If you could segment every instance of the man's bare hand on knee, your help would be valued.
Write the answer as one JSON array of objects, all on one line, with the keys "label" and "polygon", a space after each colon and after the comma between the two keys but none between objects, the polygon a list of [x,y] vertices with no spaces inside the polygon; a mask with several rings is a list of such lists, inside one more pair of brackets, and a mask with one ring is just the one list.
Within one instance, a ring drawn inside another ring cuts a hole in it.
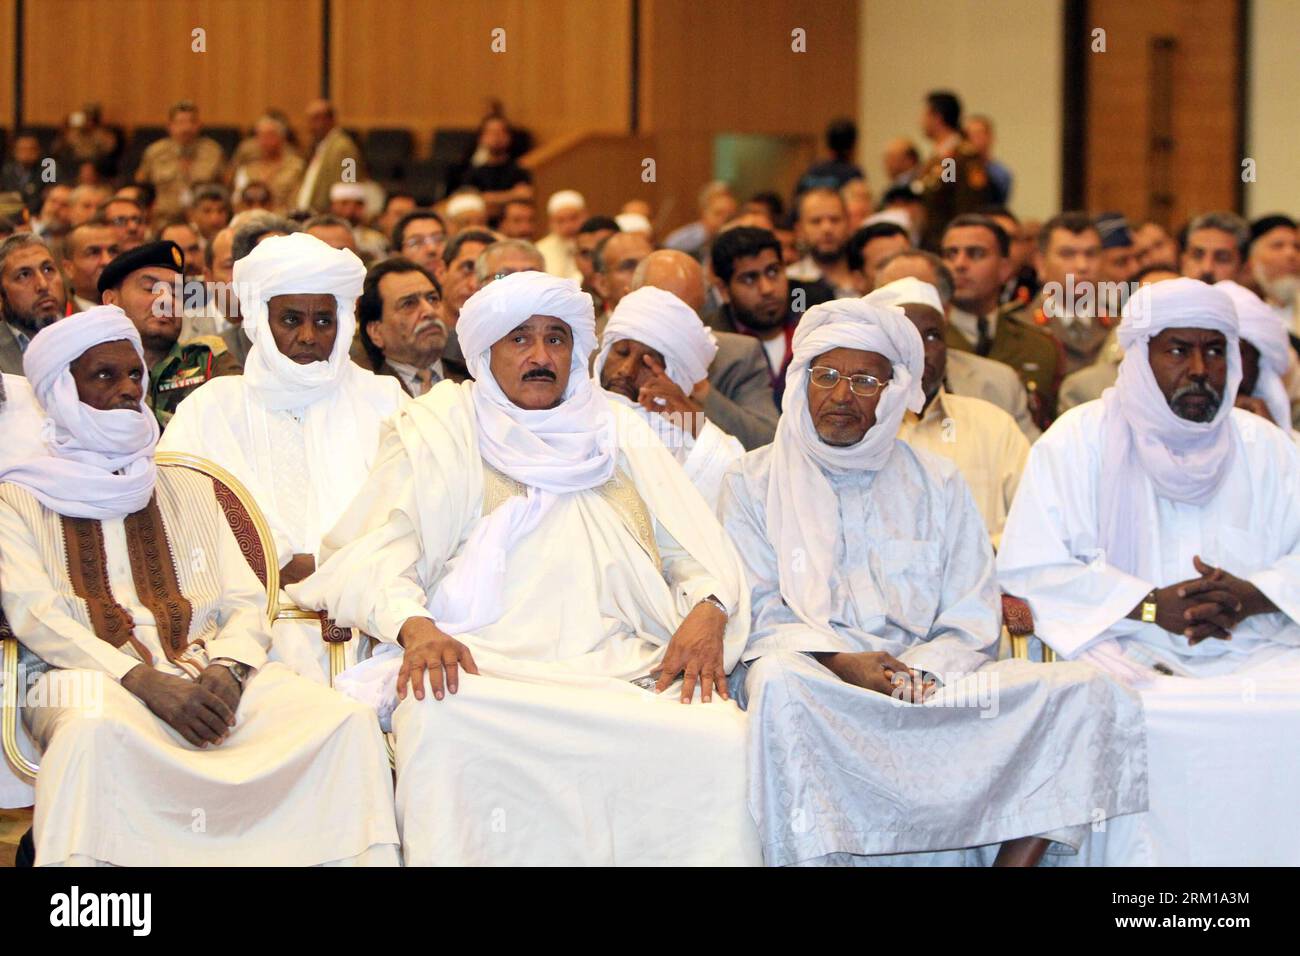
[{"label": "man's bare hand on knee", "polygon": [[399,641],[406,650],[397,678],[398,699],[405,699],[409,685],[417,700],[424,700],[424,682],[426,672],[436,700],[442,700],[444,696],[444,674],[446,691],[455,694],[458,690],[459,668],[463,667],[467,673],[477,675],[479,671],[468,647],[439,629],[431,619],[413,616],[404,623],[399,634]]}]

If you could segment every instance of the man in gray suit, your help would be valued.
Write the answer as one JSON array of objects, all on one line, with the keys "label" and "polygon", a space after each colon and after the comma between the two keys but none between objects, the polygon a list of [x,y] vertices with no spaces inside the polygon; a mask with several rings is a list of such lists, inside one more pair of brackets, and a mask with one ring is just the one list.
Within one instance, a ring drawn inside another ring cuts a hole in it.
[{"label": "man in gray suit", "polygon": [[0,242],[0,304],[4,321],[0,323],[0,372],[17,375],[23,375],[22,356],[29,341],[38,331],[66,314],[66,296],[63,278],[48,247],[43,240],[31,233],[17,233]]},{"label": "man in gray suit", "polygon": [[[698,386],[692,397],[701,404],[706,417],[735,438],[748,450],[770,443],[774,437],[778,416],[771,385],[771,376],[762,346],[758,340],[745,335],[715,331],[719,350],[709,369],[708,379]],[[647,285],[670,291],[700,314],[706,302],[706,285],[702,268],[697,260],[683,252],[665,249],[653,252],[640,263],[631,282],[631,290]]]}]

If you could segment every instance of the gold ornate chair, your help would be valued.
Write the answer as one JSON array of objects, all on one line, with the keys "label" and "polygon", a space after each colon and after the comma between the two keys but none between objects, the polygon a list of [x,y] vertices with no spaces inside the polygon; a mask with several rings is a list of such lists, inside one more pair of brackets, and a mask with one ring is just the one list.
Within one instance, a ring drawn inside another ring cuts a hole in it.
[{"label": "gold ornate chair", "polygon": [[[1009,635],[1013,659],[1031,660],[1030,641],[1035,639],[1032,613],[1025,600],[1004,593],[1002,597],[1003,623]],[[1041,648],[1041,661],[1049,664],[1057,659],[1053,650],[1043,642],[1039,641]]]},{"label": "gold ornate chair", "polygon": [[[182,453],[159,453],[155,458],[159,468],[183,468],[200,473],[211,479],[215,495],[245,559],[267,591],[267,623],[288,619],[313,619],[320,622],[323,638],[329,645],[331,682],[345,665],[344,644],[353,637],[351,630],[339,627],[321,613],[281,604],[279,598],[279,568],[274,558],[276,550],[270,527],[251,494],[232,474],[207,459]],[[21,778],[34,782],[39,767],[24,756],[19,747],[17,727],[20,686],[19,645],[0,610],[0,679],[4,694],[0,706],[0,738],[5,756]]]},{"label": "gold ornate chair", "polygon": [[321,612],[303,609],[280,601],[279,569],[273,560],[268,562],[266,556],[276,552],[272,532],[251,494],[232,474],[209,460],[183,453],[158,453],[156,460],[160,467],[183,467],[203,474],[212,480],[217,499],[245,558],[267,590],[269,602],[268,617],[272,624],[278,620],[314,620],[319,622],[322,638],[329,647],[330,683],[346,666],[345,644],[354,637],[352,629],[340,627]]}]

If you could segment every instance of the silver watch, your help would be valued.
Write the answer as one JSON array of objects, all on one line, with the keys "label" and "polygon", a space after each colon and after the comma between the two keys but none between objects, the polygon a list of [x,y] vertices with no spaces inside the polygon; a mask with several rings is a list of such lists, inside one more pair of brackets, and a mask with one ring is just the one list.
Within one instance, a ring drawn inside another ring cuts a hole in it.
[{"label": "silver watch", "polygon": [[249,666],[229,658],[214,658],[209,663],[216,664],[226,667],[234,677],[242,690],[251,670]]}]

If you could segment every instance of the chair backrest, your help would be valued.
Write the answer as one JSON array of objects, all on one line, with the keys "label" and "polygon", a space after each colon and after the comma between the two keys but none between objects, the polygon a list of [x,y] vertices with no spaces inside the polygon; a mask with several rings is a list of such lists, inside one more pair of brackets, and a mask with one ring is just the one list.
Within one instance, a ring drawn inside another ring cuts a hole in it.
[{"label": "chair backrest", "polygon": [[232,474],[209,460],[194,455],[172,452],[164,452],[156,454],[156,463],[161,468],[178,467],[201,473],[212,481],[215,496],[245,559],[268,593],[268,621],[274,624],[279,612],[279,568],[275,559],[276,548],[270,527],[251,494]]},{"label": "chair backrest", "polygon": [[227,159],[229,159],[245,135],[240,128],[235,126],[208,126],[203,129],[203,134],[217,142],[222,148]]}]

